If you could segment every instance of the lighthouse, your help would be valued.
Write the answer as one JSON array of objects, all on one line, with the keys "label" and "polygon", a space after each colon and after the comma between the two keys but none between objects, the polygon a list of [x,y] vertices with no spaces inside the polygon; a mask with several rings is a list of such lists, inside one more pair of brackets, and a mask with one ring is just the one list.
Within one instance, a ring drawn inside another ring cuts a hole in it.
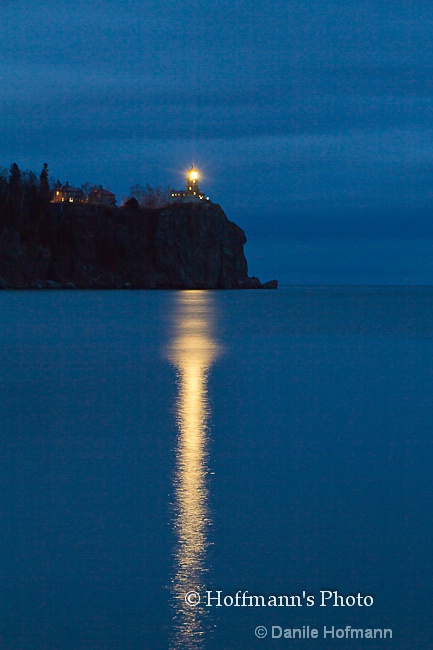
[{"label": "lighthouse", "polygon": [[172,190],[169,203],[186,202],[209,202],[209,197],[206,197],[199,188],[199,181],[200,175],[198,170],[192,165],[188,171],[186,177],[186,190]]},{"label": "lighthouse", "polygon": [[199,188],[198,184],[199,178],[199,174],[197,170],[192,166],[188,171],[187,175],[186,184],[186,194],[190,196],[199,196]]}]

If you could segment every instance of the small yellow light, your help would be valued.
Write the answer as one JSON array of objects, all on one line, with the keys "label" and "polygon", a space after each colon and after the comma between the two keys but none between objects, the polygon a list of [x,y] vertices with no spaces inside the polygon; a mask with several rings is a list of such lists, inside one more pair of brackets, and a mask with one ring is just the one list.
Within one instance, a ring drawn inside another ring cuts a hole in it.
[{"label": "small yellow light", "polygon": [[189,173],[189,179],[192,181],[198,180],[198,172],[195,170],[191,170]]}]

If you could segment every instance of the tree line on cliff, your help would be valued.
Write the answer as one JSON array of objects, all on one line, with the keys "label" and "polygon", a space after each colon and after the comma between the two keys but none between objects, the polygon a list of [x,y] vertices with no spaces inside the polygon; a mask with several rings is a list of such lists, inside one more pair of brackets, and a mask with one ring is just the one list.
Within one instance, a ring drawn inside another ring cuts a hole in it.
[{"label": "tree line on cliff", "polygon": [[[12,218],[17,217],[21,214],[26,213],[29,209],[34,212],[50,202],[54,190],[62,186],[61,181],[49,175],[48,164],[44,162],[42,170],[39,174],[32,170],[21,170],[15,161],[9,169],[0,167],[0,206],[3,214],[8,214]],[[168,203],[171,187],[152,186],[148,183],[144,185],[136,183],[129,188],[129,196],[122,198],[122,206],[128,202],[128,208],[159,208]],[[99,184],[87,181],[81,184],[81,189],[86,196],[94,189],[99,188]]]}]

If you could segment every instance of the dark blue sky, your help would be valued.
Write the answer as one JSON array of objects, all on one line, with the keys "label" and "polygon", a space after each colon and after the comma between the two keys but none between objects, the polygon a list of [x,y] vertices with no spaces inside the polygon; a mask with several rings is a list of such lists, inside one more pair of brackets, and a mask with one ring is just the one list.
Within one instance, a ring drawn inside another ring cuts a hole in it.
[{"label": "dark blue sky", "polygon": [[227,1],[133,0],[96,2],[44,0],[40,3],[2,0],[2,46],[0,55],[2,83],[1,120],[2,166],[13,162],[38,171],[47,160],[52,176],[76,185],[89,180],[110,187],[121,200],[133,183],[184,186],[184,171],[193,161],[203,173],[202,189],[245,229],[250,242],[246,249],[251,272],[265,279],[274,275],[286,282],[358,282],[433,283],[433,103],[433,4],[423,0],[247,0]]}]

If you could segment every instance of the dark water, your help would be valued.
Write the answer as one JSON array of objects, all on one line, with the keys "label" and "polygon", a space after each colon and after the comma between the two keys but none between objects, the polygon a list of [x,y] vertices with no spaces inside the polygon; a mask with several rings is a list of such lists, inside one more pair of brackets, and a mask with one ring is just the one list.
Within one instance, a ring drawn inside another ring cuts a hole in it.
[{"label": "dark water", "polygon": [[[304,648],[430,648],[433,644],[432,520],[433,360],[433,288],[296,287],[264,292],[1,292],[1,426],[0,647],[10,650],[88,650]],[[183,597],[189,590],[235,597],[236,592],[265,596],[299,595],[302,607],[188,606]],[[323,639],[323,628],[344,629],[347,625],[361,629],[393,629],[393,640]],[[373,606],[320,607],[320,591],[373,596]],[[318,639],[271,639],[271,627],[319,629]],[[266,625],[268,637],[257,640],[254,629]],[[316,599],[308,608],[302,592]]]}]

